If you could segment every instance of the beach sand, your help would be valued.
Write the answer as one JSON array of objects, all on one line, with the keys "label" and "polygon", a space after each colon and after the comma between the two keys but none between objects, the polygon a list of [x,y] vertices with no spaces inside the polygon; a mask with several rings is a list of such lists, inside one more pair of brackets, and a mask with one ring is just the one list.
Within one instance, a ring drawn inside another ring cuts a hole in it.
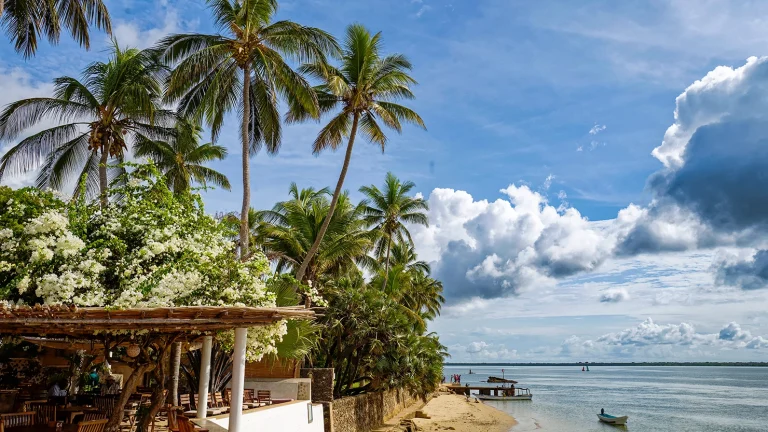
[{"label": "beach sand", "polygon": [[482,403],[477,403],[473,397],[468,403],[465,396],[439,392],[437,396],[428,402],[421,410],[429,419],[418,418],[412,419],[419,431],[433,432],[450,430],[460,432],[508,432],[516,422],[512,416]]}]

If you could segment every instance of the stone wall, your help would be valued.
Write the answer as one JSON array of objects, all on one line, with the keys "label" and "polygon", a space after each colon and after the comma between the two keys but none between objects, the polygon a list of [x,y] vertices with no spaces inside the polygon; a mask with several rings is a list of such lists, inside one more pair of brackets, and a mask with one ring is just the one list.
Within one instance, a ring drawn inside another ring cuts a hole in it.
[{"label": "stone wall", "polygon": [[[381,392],[366,394],[334,400],[330,412],[331,416],[332,432],[366,432],[370,431],[398,413],[403,409],[415,403],[417,399],[404,390],[389,390]],[[330,430],[326,425],[326,431]]]}]

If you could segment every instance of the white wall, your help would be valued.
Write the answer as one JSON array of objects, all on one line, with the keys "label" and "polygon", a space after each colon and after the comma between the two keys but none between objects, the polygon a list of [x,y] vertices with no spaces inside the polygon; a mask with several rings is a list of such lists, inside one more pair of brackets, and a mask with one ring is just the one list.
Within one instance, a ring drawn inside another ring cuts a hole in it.
[{"label": "white wall", "polygon": [[[296,401],[260,408],[243,414],[241,432],[324,432],[324,419],[323,406],[319,404],[312,404],[307,401]],[[228,428],[229,416],[222,418],[209,418],[208,420],[224,428]],[[312,407],[313,421],[309,424],[308,417],[308,405]]]}]

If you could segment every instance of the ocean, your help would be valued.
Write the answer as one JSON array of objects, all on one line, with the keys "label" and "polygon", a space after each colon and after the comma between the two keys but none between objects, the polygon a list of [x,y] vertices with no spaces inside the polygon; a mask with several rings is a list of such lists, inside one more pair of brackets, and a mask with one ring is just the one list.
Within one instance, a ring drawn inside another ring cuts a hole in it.
[{"label": "ocean", "polygon": [[[511,432],[535,431],[546,432],[589,432],[593,431],[630,430],[638,432],[660,431],[689,432],[768,432],[768,367],[689,367],[685,366],[633,367],[594,366],[587,372],[582,372],[581,367],[506,366],[505,377],[518,381],[517,387],[529,387],[533,394],[533,401],[487,401],[486,403],[513,415],[519,423]],[[461,374],[461,383],[479,383],[491,376],[502,376],[502,367],[470,367],[475,374],[468,374],[469,366],[445,366],[446,383],[452,374]],[[596,415],[603,407],[608,414],[630,416],[627,426],[621,428],[599,423]]]}]

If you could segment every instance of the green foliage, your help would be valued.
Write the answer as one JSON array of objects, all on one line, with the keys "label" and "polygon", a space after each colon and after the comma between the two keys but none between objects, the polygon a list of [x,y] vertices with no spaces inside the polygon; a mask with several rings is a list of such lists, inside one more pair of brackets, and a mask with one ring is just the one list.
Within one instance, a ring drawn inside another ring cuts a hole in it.
[{"label": "green foliage", "polygon": [[87,176],[88,181],[79,183],[90,196],[106,192],[108,181],[124,173],[118,165],[107,171],[106,163],[110,157],[113,161],[122,162],[129,142],[139,139],[150,140],[167,138],[173,134],[172,124],[176,115],[161,106],[162,86],[166,70],[149,51],[122,49],[115,43],[112,47],[110,60],[103,62],[95,62],[85,67],[82,80],[64,76],[54,80],[55,88],[52,97],[30,98],[11,103],[0,114],[0,142],[15,142],[27,129],[47,120],[56,119],[58,125],[24,138],[8,150],[0,160],[0,178],[18,175],[39,169],[36,185],[42,189],[49,188],[64,190],[79,179]]},{"label": "green foliage", "polygon": [[92,25],[111,34],[111,26],[110,17],[103,0],[5,0],[0,2],[0,24],[5,30],[16,51],[23,53],[24,57],[28,58],[36,53],[39,38],[45,37],[52,43],[58,43],[62,27],[66,29],[77,42],[86,49],[90,48],[90,37],[89,26]]},{"label": "green foliage", "polygon": [[329,306],[320,321],[322,328],[321,344],[314,354],[312,361],[315,367],[331,367],[335,369],[336,379],[334,393],[336,397],[389,388],[402,387],[414,393],[422,395],[434,390],[440,381],[445,349],[433,334],[426,335],[414,329],[416,323],[409,307],[382,293],[375,284],[366,284],[361,274],[353,274],[348,277],[339,278],[325,287],[325,293]]},{"label": "green foliage", "polygon": [[138,137],[135,147],[135,157],[150,157],[164,175],[166,184],[175,192],[185,192],[189,190],[193,181],[205,186],[209,183],[227,190],[231,188],[229,181],[225,175],[208,167],[204,166],[205,163],[218,160],[222,160],[228,155],[225,147],[210,143],[200,144],[202,128],[186,120],[178,122],[172,139],[168,141],[156,140],[149,140],[144,137]]},{"label": "green foliage", "polygon": [[[293,183],[290,188],[290,200],[276,203],[272,210],[257,213],[257,218],[260,222],[256,229],[255,243],[261,247],[267,256],[275,262],[277,271],[294,271],[304,259],[310,247],[316,240],[322,224],[329,213],[330,206],[328,190],[300,189]],[[337,208],[331,219],[326,233],[315,257],[311,260],[305,279],[311,281],[324,277],[337,277],[370,261],[367,254],[375,237],[375,233],[368,231],[363,217],[364,205],[354,205],[346,194],[340,197]]]},{"label": "green foliage", "polygon": [[[442,284],[429,276],[429,265],[418,259],[404,223],[426,222],[426,202],[406,195],[414,187],[411,182],[402,183],[389,173],[383,194],[374,185],[366,188],[373,200],[354,205],[345,194],[341,195],[337,209],[330,218],[327,234],[319,244],[318,253],[311,259],[305,279],[312,287],[305,287],[292,275],[319,234],[321,226],[329,215],[328,189],[299,189],[295,184],[290,187],[290,200],[277,203],[272,210],[257,213],[259,222],[254,229],[256,242],[273,262],[280,274],[267,284],[276,294],[279,304],[284,297],[293,303],[296,295],[317,291],[328,304],[319,320],[319,340],[311,349],[309,361],[313,366],[334,368],[336,377],[334,392],[337,397],[382,389],[401,387],[422,395],[434,390],[442,377],[442,363],[447,354],[435,334],[427,334],[427,322],[439,314],[443,301]],[[390,254],[376,252],[376,240],[392,247]],[[373,273],[369,281],[364,280],[361,267]],[[312,303],[318,305],[313,293]]]}]

